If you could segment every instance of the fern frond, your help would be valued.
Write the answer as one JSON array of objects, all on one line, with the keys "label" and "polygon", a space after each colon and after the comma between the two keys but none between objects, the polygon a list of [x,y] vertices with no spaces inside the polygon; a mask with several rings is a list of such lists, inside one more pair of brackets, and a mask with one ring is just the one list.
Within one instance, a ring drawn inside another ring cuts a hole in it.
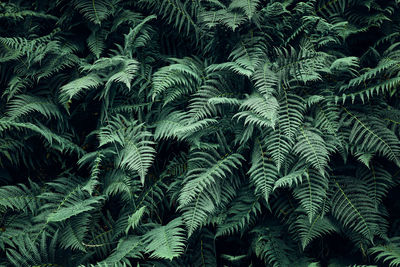
[{"label": "fern frond", "polygon": [[[132,59],[122,56],[117,55],[109,58],[104,57],[95,61],[94,64],[88,67],[88,70],[93,71],[107,71],[107,81],[105,84],[105,92],[102,93],[103,96],[107,94],[107,92],[110,88],[113,83],[123,83],[130,91],[131,87],[131,82],[134,77],[136,72],[138,69],[138,63],[136,60]],[[113,70],[110,72],[111,68]]]},{"label": "fern frond", "polygon": [[107,145],[119,145],[120,148],[116,147],[117,158],[116,159],[116,166],[131,170],[137,171],[143,184],[148,170],[152,164],[155,154],[155,149],[151,146],[155,143],[149,139],[153,136],[151,133],[143,129],[144,128],[143,124],[139,124],[134,120],[128,120],[121,115],[113,118],[108,125],[101,128],[99,134],[100,147]]},{"label": "fern frond", "polygon": [[258,199],[254,195],[251,188],[245,188],[240,190],[237,196],[233,199],[228,208],[226,213],[226,217],[224,221],[217,227],[216,237],[220,236],[231,235],[237,232],[241,232],[248,228],[255,219],[256,215],[261,211],[261,207]]},{"label": "fern frond", "polygon": [[371,248],[370,251],[372,254],[376,254],[375,258],[378,260],[381,260],[386,263],[387,262],[390,267],[393,267],[400,266],[400,238],[398,237],[393,237],[395,238],[391,238],[390,243],[386,244],[387,245],[376,246]]},{"label": "fern frond", "polygon": [[310,128],[305,129],[301,128],[301,131],[297,138],[297,142],[294,147],[294,152],[300,155],[301,159],[302,158],[321,173],[321,175],[325,175],[325,168],[327,167],[329,158],[329,152],[325,144],[326,141],[320,136],[323,134],[316,129]]},{"label": "fern frond", "polygon": [[262,95],[267,96],[275,92],[277,86],[279,82],[279,78],[277,74],[271,69],[272,65],[270,61],[266,61],[262,64],[258,64],[251,78],[254,83],[255,88],[257,89],[259,93],[264,94]]},{"label": "fern frond", "polygon": [[78,250],[85,252],[87,251],[87,247],[84,246],[84,241],[88,234],[90,226],[91,220],[91,215],[84,213],[79,216],[75,216],[67,220],[60,231],[60,239],[59,237],[60,246],[65,249]]},{"label": "fern frond", "polygon": [[106,196],[113,196],[118,195],[124,200],[130,200],[136,196],[136,191],[139,187],[139,181],[135,180],[136,176],[129,175],[127,172],[120,169],[116,169],[106,173],[104,177],[104,189],[103,191]]},{"label": "fern frond", "polygon": [[18,186],[4,186],[0,187],[0,206],[14,210],[27,210],[28,208],[32,211],[37,209],[37,203],[36,199],[37,197],[33,189],[38,189],[36,183],[31,183],[32,190],[25,185],[21,184]]},{"label": "fern frond", "polygon": [[[235,5],[231,8],[223,3],[219,1],[212,1],[211,3],[214,7],[208,9],[204,9],[199,13],[198,18],[199,22],[209,28],[213,28],[218,25],[222,25],[234,31],[248,19],[244,13],[244,9],[236,9]],[[245,6],[237,1],[236,6],[242,7]],[[250,8],[250,12],[255,9]]]},{"label": "fern frond", "polygon": [[[119,264],[129,258],[138,259],[142,258],[142,254],[144,249],[144,245],[141,238],[137,236],[128,236],[120,239],[117,246],[114,250],[109,256],[99,263],[105,266],[111,266]],[[117,265],[120,266],[122,265]]]},{"label": "fern frond", "polygon": [[278,102],[274,96],[267,97],[257,94],[253,94],[243,101],[240,106],[240,110],[245,110],[234,114],[233,118],[238,117],[236,118],[240,119],[244,118],[244,125],[250,124],[255,125],[261,128],[268,127],[275,128],[275,124],[277,119],[277,112],[279,108]]},{"label": "fern frond", "polygon": [[39,97],[28,95],[16,95],[9,103],[8,110],[6,115],[14,119],[19,117],[24,116],[32,112],[39,112],[48,119],[52,117],[60,120],[64,119],[62,115],[56,104],[52,103],[50,100]]},{"label": "fern frond", "polygon": [[184,228],[183,230],[182,225],[182,219],[179,217],[169,222],[166,226],[157,226],[148,232],[143,236],[143,241],[146,245],[146,253],[151,253],[151,257],[156,258],[160,258],[172,260],[174,258],[179,256],[183,253],[186,241]]},{"label": "fern frond", "polygon": [[81,13],[82,13],[85,18],[92,22],[96,24],[100,24],[111,15],[114,11],[114,5],[119,2],[117,1],[93,0],[86,0],[82,1],[78,0],[80,1],[73,1],[72,4],[75,9]]},{"label": "fern frond", "polygon": [[274,190],[280,187],[286,187],[290,188],[294,185],[297,186],[301,184],[305,180],[304,176],[305,177],[307,178],[308,174],[307,170],[303,168],[299,169],[301,170],[293,170],[288,174],[284,176],[277,179],[274,185],[273,190]]},{"label": "fern frond", "polygon": [[305,108],[304,103],[304,99],[299,96],[293,94],[289,94],[285,92],[284,93],[279,100],[279,107],[278,116],[279,126],[284,134],[289,138],[293,138],[296,134],[300,127],[299,127],[303,119],[303,115]]},{"label": "fern frond", "polygon": [[105,44],[108,33],[106,30],[99,27],[93,27],[92,30],[91,34],[89,36],[86,41],[89,49],[96,57],[99,60],[100,56],[103,52],[106,46],[106,44]]},{"label": "fern frond", "polygon": [[[262,37],[256,37],[252,36],[251,38],[244,38],[244,40],[240,40],[232,52],[230,53],[229,58],[241,68],[251,73],[250,76],[255,72],[256,66],[260,65],[262,59],[265,58],[265,53],[266,47],[264,44],[266,39]],[[245,2],[241,0],[235,0],[232,3],[236,1],[236,5],[239,2]],[[247,2],[251,2],[250,0]]]},{"label": "fern frond", "polygon": [[368,196],[372,199],[377,209],[387,194],[389,190],[394,184],[393,178],[391,173],[387,170],[377,164],[371,164],[369,169],[365,168],[358,168],[356,172],[356,177],[359,177],[359,179],[365,181],[365,183],[368,188]]},{"label": "fern frond", "polygon": [[182,59],[172,58],[171,61],[176,63],[163,67],[153,74],[153,84],[152,99],[154,100],[156,97],[170,88],[185,88],[184,93],[190,93],[195,92],[202,82],[203,71],[202,68],[202,63],[198,59],[194,58],[184,58]]},{"label": "fern frond", "polygon": [[196,22],[196,17],[197,13],[200,8],[197,1],[189,2],[183,2],[179,0],[163,0],[157,1],[141,0],[142,3],[148,6],[151,10],[156,10],[159,15],[163,18],[170,24],[176,28],[177,28],[178,32],[188,35],[192,30],[197,38],[200,29]]},{"label": "fern frond", "polygon": [[330,199],[331,203],[333,216],[343,223],[344,226],[355,231],[363,236],[368,240],[372,240],[373,236],[377,233],[377,223],[381,222],[384,220],[378,213],[375,207],[374,201],[368,196],[368,190],[364,184],[347,178],[346,181],[338,181],[334,182],[334,188],[332,188],[332,195]]},{"label": "fern frond", "polygon": [[231,173],[241,165],[241,160],[244,160],[243,156],[237,153],[229,153],[225,155],[222,155],[215,150],[210,150],[208,151],[197,151],[192,154],[188,162],[188,171],[184,181],[184,184],[179,197],[179,201],[181,208],[196,199],[199,194],[209,186],[217,183]]},{"label": "fern frond", "polygon": [[229,8],[232,9],[239,9],[244,10],[244,12],[248,18],[250,21],[256,12],[257,8],[260,3],[260,1],[258,0],[251,0],[247,1],[239,0],[234,0],[230,3]]},{"label": "fern frond", "polygon": [[306,176],[307,180],[303,182],[300,186],[294,189],[293,193],[295,197],[299,200],[300,204],[307,214],[310,222],[321,212],[326,200],[327,196],[328,184],[329,182],[327,177],[319,172],[313,169],[308,169]]},{"label": "fern frond", "polygon": [[128,217],[128,225],[125,230],[125,233],[128,233],[130,229],[135,229],[138,225],[145,212],[146,208],[147,207],[143,206],[142,207],[136,210],[133,214]]},{"label": "fern frond", "polygon": [[59,98],[60,102],[64,104],[79,96],[85,90],[94,89],[98,87],[102,84],[100,77],[94,74],[90,74],[82,77],[72,81],[65,85],[60,88],[60,96]]},{"label": "fern frond", "polygon": [[[48,240],[47,233],[43,232],[41,235],[41,239],[40,244],[36,244],[27,234],[13,241],[15,242],[14,248],[8,248],[6,252],[8,260],[17,266],[30,266],[47,264],[50,265],[57,265],[56,256],[57,246],[58,232],[57,230],[51,238],[50,243]],[[68,264],[69,259],[64,259],[63,261]]]},{"label": "fern frond", "polygon": [[284,241],[280,236],[279,232],[279,228],[275,226],[269,227],[268,226],[263,228],[259,227],[252,231],[257,235],[252,244],[253,245],[256,256],[263,260],[267,264],[274,267],[285,266],[289,266],[291,263],[291,259],[290,255],[292,255],[293,251]]},{"label": "fern frond", "polygon": [[360,150],[369,151],[374,151],[387,158],[395,163],[400,166],[400,162],[399,158],[400,152],[400,142],[396,135],[386,127],[386,125],[378,118],[373,116],[369,116],[367,120],[364,116],[354,113],[344,108],[344,109],[353,125],[350,133],[349,140],[353,144],[358,146]]},{"label": "fern frond", "polygon": [[273,186],[278,177],[278,171],[274,163],[269,159],[267,155],[266,150],[260,142],[256,141],[254,145],[252,156],[252,163],[251,167],[248,172],[250,176],[250,181],[255,185],[255,189],[256,193],[262,195],[268,203],[269,196],[273,190]]},{"label": "fern frond", "polygon": [[[37,218],[45,221],[45,226],[52,222],[59,222],[64,221],[72,217],[85,212],[90,211],[96,208],[95,206],[100,204],[103,199],[102,196],[88,198],[81,189],[81,185],[75,181],[64,178],[60,178],[52,182],[47,183],[49,188],[47,192],[44,192],[38,196],[40,200],[44,201],[39,210],[40,212]],[[51,187],[54,191],[50,191]]]},{"label": "fern frond", "polygon": [[279,171],[284,162],[287,155],[292,148],[295,140],[294,138],[298,131],[303,120],[303,113],[305,109],[304,101],[301,97],[291,94],[287,94],[285,91],[284,94],[279,100],[279,104],[278,117],[276,124],[275,130],[271,131],[266,141],[267,143],[268,150],[271,154],[274,161]]},{"label": "fern frond", "polygon": [[210,186],[204,189],[203,191],[196,195],[195,199],[187,204],[179,208],[182,212],[182,218],[187,228],[189,237],[199,228],[203,226],[207,221],[207,219],[215,212],[218,202],[214,199],[221,194],[221,188],[214,186]]},{"label": "fern frond", "polygon": [[297,233],[299,237],[303,250],[314,240],[322,237],[330,233],[334,232],[338,232],[337,228],[327,217],[320,214],[314,218],[311,223],[307,215],[301,214],[296,219],[293,231]]}]

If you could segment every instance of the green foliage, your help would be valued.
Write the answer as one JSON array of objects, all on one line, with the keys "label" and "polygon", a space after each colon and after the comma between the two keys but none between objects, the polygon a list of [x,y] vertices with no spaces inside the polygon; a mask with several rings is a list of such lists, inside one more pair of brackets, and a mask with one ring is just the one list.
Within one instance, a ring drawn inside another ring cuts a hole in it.
[{"label": "green foliage", "polygon": [[380,246],[372,247],[371,249],[371,253],[376,254],[376,258],[377,260],[381,260],[384,262],[388,262],[390,267],[395,266],[399,266],[400,264],[400,250],[399,243],[400,239],[397,237],[393,237],[388,244]]},{"label": "green foliage", "polygon": [[182,221],[180,217],[178,217],[164,226],[156,226],[156,227],[143,235],[143,241],[146,245],[146,253],[151,253],[151,257],[157,258],[172,259],[179,256],[184,251],[185,237],[184,229],[182,227]]},{"label": "green foliage", "polygon": [[9,0],[0,3],[0,139],[0,266],[314,266],[400,266],[399,218],[400,118],[400,38],[399,1],[362,0],[191,0],[152,0],[122,1],[118,0],[26,1]]}]

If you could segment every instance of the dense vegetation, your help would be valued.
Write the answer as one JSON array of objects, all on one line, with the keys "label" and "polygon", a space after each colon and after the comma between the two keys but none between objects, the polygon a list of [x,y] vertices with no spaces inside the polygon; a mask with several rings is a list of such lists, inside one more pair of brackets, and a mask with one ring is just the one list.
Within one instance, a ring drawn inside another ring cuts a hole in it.
[{"label": "dense vegetation", "polygon": [[395,0],[84,0],[30,1],[10,0],[0,4],[0,266],[192,266],[400,266],[400,86],[400,1]]}]

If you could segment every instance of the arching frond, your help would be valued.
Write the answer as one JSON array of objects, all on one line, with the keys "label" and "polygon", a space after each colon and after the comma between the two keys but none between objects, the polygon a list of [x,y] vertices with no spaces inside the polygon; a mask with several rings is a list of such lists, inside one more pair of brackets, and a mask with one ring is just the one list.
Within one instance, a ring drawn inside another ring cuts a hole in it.
[{"label": "arching frond", "polygon": [[301,159],[302,158],[321,173],[323,176],[325,173],[325,169],[328,165],[329,153],[324,141],[321,136],[323,134],[315,129],[310,128],[305,129],[301,128],[301,130],[297,138],[297,142],[294,147],[294,152],[300,154]]},{"label": "arching frond", "polygon": [[252,157],[252,164],[249,170],[250,180],[255,186],[256,193],[264,197],[268,203],[269,196],[273,190],[273,186],[278,177],[278,171],[275,165],[269,157],[268,158],[267,152],[260,141],[256,141],[254,145]]},{"label": "arching frond", "polygon": [[229,153],[225,155],[221,155],[218,151],[214,150],[208,151],[195,151],[190,157],[188,163],[188,171],[184,181],[184,185],[179,196],[179,202],[181,207],[182,207],[195,200],[199,194],[203,192],[206,188],[217,184],[228,175],[232,174],[233,170],[241,166],[241,160],[244,160],[243,156],[237,153]]},{"label": "arching frond", "polygon": [[239,119],[244,119],[244,124],[246,125],[250,124],[255,125],[261,128],[270,127],[275,128],[275,124],[277,119],[277,111],[279,107],[276,98],[272,96],[266,97],[257,94],[253,94],[243,101],[240,106],[241,112],[236,113],[234,117],[236,117]]},{"label": "arching frond", "polygon": [[122,116],[119,116],[112,119],[108,125],[100,129],[99,136],[100,147],[104,147],[106,145],[111,146],[115,146],[117,156],[115,162],[116,166],[130,170],[137,171],[143,184],[149,168],[152,165],[155,154],[155,149],[151,146],[155,143],[148,139],[152,138],[152,134],[144,129],[143,124],[138,124],[137,121],[128,120]]},{"label": "arching frond", "polygon": [[353,125],[350,133],[349,140],[352,144],[357,145],[361,150],[368,151],[375,151],[385,157],[394,162],[395,164],[400,165],[399,157],[400,149],[400,142],[396,135],[386,127],[384,123],[376,117],[371,116],[367,119],[364,117],[345,109],[346,114]]},{"label": "arching frond", "polygon": [[310,223],[309,217],[303,214],[299,215],[295,223],[293,231],[297,232],[302,245],[303,250],[314,240],[323,236],[330,233],[338,231],[337,227],[326,217],[321,215],[317,215]]},{"label": "arching frond", "polygon": [[226,217],[221,224],[219,224],[217,229],[216,236],[232,235],[237,232],[241,232],[248,228],[256,218],[257,214],[261,211],[261,206],[258,199],[254,195],[251,188],[245,188],[238,193],[238,194],[229,205],[226,213]]},{"label": "arching frond", "polygon": [[299,200],[300,204],[307,214],[310,222],[316,218],[314,217],[321,213],[326,200],[327,196],[328,185],[329,181],[327,177],[319,172],[313,169],[308,169],[306,177],[308,179],[302,183],[299,187],[295,188],[293,193],[295,197]]},{"label": "arching frond", "polygon": [[87,90],[99,87],[102,83],[101,78],[94,74],[91,75],[88,75],[77,79],[72,81],[60,88],[60,102],[65,104],[66,103],[74,98],[78,97],[85,90]]},{"label": "arching frond", "polygon": [[346,180],[335,181],[332,190],[331,204],[332,206],[332,213],[344,226],[349,228],[362,235],[367,239],[372,241],[374,235],[378,233],[378,223],[384,220],[379,214],[375,208],[373,200],[369,198],[365,184],[360,183],[353,180],[348,179]]},{"label": "arching frond", "polygon": [[143,241],[146,245],[146,252],[151,253],[151,257],[158,258],[164,258],[170,260],[178,256],[183,253],[185,245],[185,232],[182,226],[182,219],[179,217],[169,222],[166,226],[157,226],[153,229],[146,233],[143,237]]},{"label": "arching frond", "polygon": [[[176,62],[176,63],[163,67],[153,74],[153,86],[152,97],[154,101],[155,97],[167,91],[167,94],[172,94],[166,90],[169,89],[176,90],[176,88],[182,88],[182,92],[187,94],[190,93],[195,92],[202,82],[202,66],[198,59],[186,58],[181,59],[173,58],[171,62]],[[178,97],[175,96],[172,100]]]},{"label": "arching frond", "polygon": [[96,24],[100,24],[109,16],[113,13],[115,4],[117,4],[118,0],[109,1],[101,0],[89,1],[91,0],[86,0],[82,1],[73,1],[72,4],[77,11],[81,13],[87,19],[92,22]]},{"label": "arching frond", "polygon": [[371,253],[377,255],[375,256],[377,260],[381,260],[388,263],[390,267],[395,267],[400,265],[400,239],[397,237],[395,237],[390,240],[390,243],[386,244],[387,245],[376,246],[370,249]]},{"label": "arching frond", "polygon": [[10,101],[7,113],[8,116],[14,119],[19,117],[24,116],[32,112],[38,112],[47,118],[51,118],[52,117],[60,120],[64,119],[62,115],[56,104],[46,99],[29,95],[24,95],[20,94]]}]

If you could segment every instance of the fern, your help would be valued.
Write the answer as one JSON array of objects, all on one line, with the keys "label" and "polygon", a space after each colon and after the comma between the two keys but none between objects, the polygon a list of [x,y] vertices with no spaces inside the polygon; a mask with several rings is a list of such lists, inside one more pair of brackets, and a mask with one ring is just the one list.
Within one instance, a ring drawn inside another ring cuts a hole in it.
[{"label": "fern", "polygon": [[185,185],[182,189],[179,198],[179,202],[181,207],[193,201],[199,193],[201,193],[204,189],[217,183],[221,180],[225,178],[228,174],[232,174],[232,170],[238,168],[241,164],[240,160],[244,160],[240,154],[234,153],[229,153],[225,155],[220,155],[215,149],[208,152],[194,152],[188,162],[188,172],[185,178]]},{"label": "fern", "polygon": [[267,202],[269,197],[273,189],[273,186],[278,177],[278,171],[274,164],[268,157],[265,149],[259,141],[254,144],[252,159],[252,165],[249,171],[250,179],[255,186],[256,192],[264,197]]},{"label": "fern", "polygon": [[348,181],[345,188],[343,184],[335,181],[335,187],[333,190],[331,199],[332,207],[332,214],[347,227],[361,234],[371,241],[377,230],[377,224],[381,219],[379,214],[375,209],[374,203],[368,196],[366,187],[362,184],[357,184],[353,181]]},{"label": "fern", "polygon": [[319,170],[322,175],[324,175],[326,167],[328,163],[327,161],[329,157],[329,153],[324,141],[321,137],[321,133],[319,133],[313,129],[307,130],[301,128],[301,133],[299,134],[297,142],[294,147],[294,152],[300,154],[300,157],[303,158],[316,169]]},{"label": "fern", "polygon": [[113,13],[113,3],[114,5],[118,3],[118,1],[113,1],[112,3],[105,1],[101,0],[91,1],[87,0],[85,1],[75,1],[72,3],[75,9],[79,11],[85,18],[92,22],[96,24],[100,24],[109,16]]},{"label": "fern", "polygon": [[254,241],[253,246],[255,246],[255,251],[256,255],[262,259],[265,263],[275,267],[290,264],[290,259],[289,255],[292,253],[292,249],[286,245],[284,241],[281,239],[279,237],[276,227],[266,227],[265,229],[259,228],[254,231],[257,235],[257,237]]},{"label": "fern", "polygon": [[400,40],[399,1],[357,0],[268,1],[250,0],[141,0],[137,1],[104,0],[2,1],[0,7],[0,84],[3,89],[0,104],[0,266],[178,266],[360,266],[364,264],[398,266],[398,178],[400,163],[400,110],[399,106]]},{"label": "fern", "polygon": [[235,114],[235,118],[237,116],[238,120],[244,118],[244,124],[247,125],[249,124],[258,126],[259,128],[270,127],[275,128],[277,117],[278,104],[277,100],[273,97],[264,97],[260,95],[251,95],[245,100],[241,103],[240,109],[245,110]]},{"label": "fern", "polygon": [[[58,232],[57,231],[53,237],[52,237],[50,242],[48,242],[46,233],[41,234],[41,241],[39,247],[36,247],[36,244],[27,236],[20,238],[15,241],[16,245],[15,249],[7,249],[7,259],[15,265],[25,266],[41,264],[45,263],[50,265],[55,264],[56,260],[56,248],[57,244]],[[68,259],[63,260],[68,264]],[[69,262],[72,263],[72,261]]]},{"label": "fern", "polygon": [[[115,146],[117,155],[116,161],[116,165],[125,169],[137,171],[143,184],[148,169],[152,163],[154,158],[155,150],[151,145],[155,143],[148,139],[153,136],[148,132],[142,129],[143,125],[139,124],[135,121],[127,121],[127,119],[121,116],[114,118],[108,125],[100,129],[99,136],[100,147],[112,144]],[[121,147],[118,149],[117,145]]]},{"label": "fern", "polygon": [[231,235],[238,231],[242,232],[256,219],[256,215],[260,212],[261,208],[259,201],[248,188],[246,188],[239,192],[236,198],[231,202],[226,215],[226,219],[219,225],[217,229],[216,236]]},{"label": "fern", "polygon": [[338,231],[337,227],[326,217],[319,215],[315,216],[311,222],[310,222],[308,217],[303,214],[299,215],[293,227],[294,232],[298,233],[301,244],[303,250],[314,240],[329,233],[336,232]]},{"label": "fern", "polygon": [[307,214],[310,222],[321,212],[326,199],[329,180],[325,176],[318,172],[312,169],[308,169],[306,177],[308,181],[305,181],[298,187],[293,192],[295,197],[300,200],[300,204]]},{"label": "fern", "polygon": [[396,237],[392,238],[390,243],[386,245],[373,247],[370,251],[372,253],[377,255],[375,256],[377,260],[381,260],[384,262],[388,262],[390,267],[391,266],[399,266],[400,264],[400,252],[398,244],[399,240],[399,238]]},{"label": "fern", "polygon": [[60,88],[60,102],[65,104],[66,103],[74,98],[78,97],[84,90],[87,90],[98,87],[102,84],[100,78],[96,75],[89,75],[77,79],[67,84]]},{"label": "fern", "polygon": [[259,5],[259,1],[247,1],[247,2],[239,0],[234,0],[229,6],[229,8],[233,9],[237,9],[236,8],[244,10],[245,13],[249,20],[252,19],[252,18],[256,12],[257,6]]},{"label": "fern", "polygon": [[[158,258],[172,259],[180,255],[184,250],[184,243],[185,239],[184,235],[184,231],[182,227],[182,221],[180,217],[171,221],[165,226],[157,226],[153,229],[146,233],[143,237],[143,241],[146,245],[146,252],[151,253],[151,257]],[[160,238],[161,235],[164,238]]]},{"label": "fern", "polygon": [[279,101],[278,117],[275,130],[271,132],[270,136],[267,140],[267,146],[278,169],[278,171],[284,162],[287,155],[291,149],[293,145],[294,141],[294,137],[297,133],[302,122],[303,118],[303,113],[304,107],[301,98],[293,95],[289,95],[285,92]]},{"label": "fern", "polygon": [[13,119],[15,119],[19,117],[24,116],[32,112],[39,112],[44,116],[49,119],[53,117],[56,119],[62,120],[63,117],[57,106],[53,103],[45,99],[33,96],[27,95],[23,95],[19,94],[19,95],[9,102],[9,107],[7,115]]},{"label": "fern", "polygon": [[398,155],[399,151],[399,141],[397,137],[384,125],[377,118],[371,117],[368,122],[363,119],[358,117],[349,110],[345,109],[345,111],[348,115],[350,121],[354,123],[352,129],[350,133],[349,140],[351,143],[356,144],[363,150],[370,151],[375,151],[384,156],[398,165],[399,163]]},{"label": "fern", "polygon": [[[36,210],[37,206],[36,200],[37,196],[30,188],[22,184],[19,186],[6,186],[0,187],[1,196],[0,201],[0,205],[5,208],[9,208],[15,210],[25,210],[28,208],[32,210]],[[38,189],[36,184],[32,183],[31,186],[37,190]]]}]

